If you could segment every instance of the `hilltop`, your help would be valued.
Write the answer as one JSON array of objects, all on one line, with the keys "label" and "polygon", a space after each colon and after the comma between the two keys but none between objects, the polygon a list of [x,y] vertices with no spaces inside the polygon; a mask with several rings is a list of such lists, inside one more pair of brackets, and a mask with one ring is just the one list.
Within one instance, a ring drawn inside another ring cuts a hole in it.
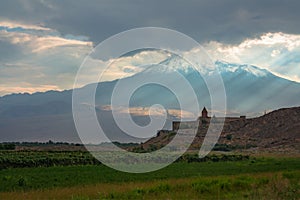
[{"label": "hilltop", "polygon": [[[214,150],[223,151],[238,151],[263,152],[287,152],[300,153],[300,107],[294,107],[292,108],[284,108],[273,111],[260,117],[247,119],[236,118],[236,120],[226,120],[220,137],[217,144],[215,146]],[[158,132],[157,136],[150,139],[141,145],[141,148],[147,151],[150,150],[154,150],[166,145],[171,141],[176,134],[176,130],[168,131],[164,130]],[[208,128],[209,123],[204,124],[200,122],[196,136],[189,150],[196,150],[200,148]],[[209,117],[207,121],[211,121]]]}]

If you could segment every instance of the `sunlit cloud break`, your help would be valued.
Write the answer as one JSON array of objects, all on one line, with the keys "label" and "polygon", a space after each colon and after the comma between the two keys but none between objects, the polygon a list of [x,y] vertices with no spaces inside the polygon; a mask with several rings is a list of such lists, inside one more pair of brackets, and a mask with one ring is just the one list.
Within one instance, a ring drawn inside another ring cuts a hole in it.
[{"label": "sunlit cloud break", "polygon": [[229,45],[214,41],[209,42],[203,45],[213,59],[220,60],[233,63],[246,64],[250,64],[270,71],[276,75],[287,79],[295,81],[300,82],[300,35],[288,34],[279,32],[277,33],[268,33],[264,34],[258,38],[250,39],[245,40],[239,44],[235,45]]},{"label": "sunlit cloud break", "polygon": [[18,22],[14,21],[6,20],[1,20],[0,23],[0,27],[2,27],[8,29],[15,29],[19,28],[21,29],[36,30],[51,31],[51,29],[43,26],[41,24],[39,25],[35,25],[23,23]]},{"label": "sunlit cloud break", "polygon": [[2,48],[6,48],[2,51],[7,53],[0,55],[0,96],[12,93],[31,93],[50,90],[62,90],[72,88],[75,74],[84,58],[93,48],[93,42],[89,41],[87,37],[83,36],[63,35],[55,30],[39,25],[34,25],[2,20],[0,23],[0,43]]},{"label": "sunlit cloud break", "polygon": [[35,53],[57,47],[62,46],[68,46],[72,45],[76,46],[81,45],[91,46],[94,44],[90,41],[86,41],[87,37],[69,35],[63,36],[55,30],[41,26],[24,24],[19,23],[15,23],[4,21],[0,22],[0,40],[4,41],[8,41],[13,44],[25,46],[31,50],[31,52]]}]

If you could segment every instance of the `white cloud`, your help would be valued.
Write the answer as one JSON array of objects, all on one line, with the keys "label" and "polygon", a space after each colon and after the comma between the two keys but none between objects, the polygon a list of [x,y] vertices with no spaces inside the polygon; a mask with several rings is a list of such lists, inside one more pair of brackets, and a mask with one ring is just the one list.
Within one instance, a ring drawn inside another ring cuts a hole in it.
[{"label": "white cloud", "polygon": [[271,54],[272,57],[276,57],[277,56],[281,53],[280,50],[273,50]]},{"label": "white cloud", "polygon": [[108,60],[109,61],[104,61],[96,59],[89,57],[85,61],[84,67],[80,73],[80,79],[77,80],[77,84],[73,87],[81,87],[88,84],[97,82],[110,81],[127,77],[131,76],[137,73],[142,71],[151,64],[156,64],[166,59],[170,54],[160,51],[145,50],[147,51],[142,51],[131,56],[125,56]]},{"label": "white cloud", "polygon": [[277,33],[267,33],[258,38],[251,39],[247,39],[239,44],[235,45],[229,45],[214,41],[204,44],[204,47],[212,58],[216,60],[222,60],[228,62],[238,63],[243,64],[251,64],[262,68],[267,69],[277,75],[291,80],[300,82],[300,58],[299,60],[300,52],[300,35],[287,34],[279,32]]},{"label": "white cloud", "polygon": [[20,32],[9,32],[5,30],[1,30],[3,31],[0,31],[0,40],[5,41],[9,41],[11,44],[20,45],[28,51],[28,50],[33,53],[37,53],[43,51],[45,51],[49,49],[58,47],[63,46],[87,46],[91,48],[92,48],[93,44],[92,42],[88,41],[84,41],[72,39],[68,39],[58,36],[45,35],[43,36]]},{"label": "white cloud", "polygon": [[48,49],[57,47],[62,46],[76,46],[83,45],[87,46],[92,47],[92,42],[86,41],[72,40],[59,37],[48,36],[46,37],[37,37],[32,40],[31,39],[30,45],[33,50],[33,52],[37,52],[46,50]]},{"label": "white cloud", "polygon": [[6,20],[1,20],[0,23],[0,27],[5,27],[9,29],[18,28],[26,29],[37,30],[49,31],[52,29],[43,26],[41,25],[35,25],[23,23],[18,22],[14,21]]},{"label": "white cloud", "polygon": [[86,41],[87,38],[82,36],[73,36],[69,35],[63,36],[55,30],[45,27],[37,25],[32,25],[7,21],[0,21],[0,42],[1,42],[12,47],[13,51],[9,52],[12,56],[9,60],[6,58],[2,61],[0,57],[0,82],[1,86],[0,91],[0,95],[12,93],[21,93],[26,92],[31,93],[39,91],[45,91],[49,89],[58,90],[72,88],[75,74],[84,58],[93,48],[93,43],[90,41]]},{"label": "white cloud", "polygon": [[[188,119],[192,119],[196,117],[194,114],[188,111],[182,110],[172,109],[168,109],[167,111],[163,108],[157,107],[129,107],[131,108],[123,107],[117,107],[113,109],[118,113],[123,114],[131,114],[137,116],[165,116],[167,112],[172,116],[174,117],[184,119],[182,118]],[[100,107],[103,110],[111,111],[112,109],[111,105],[105,105]]]}]

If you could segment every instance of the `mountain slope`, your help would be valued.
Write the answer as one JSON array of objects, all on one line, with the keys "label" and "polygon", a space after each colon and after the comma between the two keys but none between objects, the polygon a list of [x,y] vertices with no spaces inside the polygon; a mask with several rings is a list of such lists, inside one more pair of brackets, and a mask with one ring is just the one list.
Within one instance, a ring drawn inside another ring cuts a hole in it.
[{"label": "mountain slope", "polygon": [[[44,137],[36,137],[38,141],[39,138],[56,140],[73,141],[78,139],[72,119],[72,89],[60,92],[56,91],[50,91],[42,93],[28,94],[16,94],[0,97],[0,135],[2,141],[10,141],[15,138],[10,136],[15,135],[16,140],[34,140],[33,135],[41,135]],[[278,77],[267,71],[254,66],[233,64],[217,61],[216,65],[224,81],[227,97],[228,113],[235,116],[239,115],[256,116],[260,115],[265,110],[273,110],[282,107],[290,107],[299,105],[300,93],[300,84]],[[205,82],[198,71],[196,71],[187,63],[174,56],[170,57],[157,65],[153,65],[141,72],[130,77],[122,79],[124,85],[130,85],[134,84],[139,80],[154,77],[159,80],[163,79],[172,85],[176,84],[178,86],[180,95],[185,97],[181,103],[188,105],[193,103],[191,96],[184,86],[177,80],[178,73],[182,75],[194,89],[200,107],[205,106],[210,108],[210,97]],[[139,88],[132,96],[130,102],[130,107],[146,107],[156,104],[160,104],[169,109],[180,109],[179,103],[175,94],[166,88],[155,84],[149,84]],[[95,98],[98,114],[102,114],[102,119],[104,124],[108,124],[106,128],[109,130],[116,130],[110,134],[117,135],[116,139],[124,139],[129,142],[132,138],[128,137],[120,137],[123,133],[113,126],[111,113],[101,110],[102,106],[109,105],[110,103],[112,92],[118,80],[113,81],[103,82],[98,84]],[[78,89],[84,93],[97,84],[97,82]],[[147,117],[139,117],[141,124],[149,120]],[[39,118],[46,119],[42,122],[35,120]],[[204,75],[209,76],[209,71]],[[81,102],[85,102],[84,98]]]},{"label": "mountain slope", "polygon": [[[260,117],[243,120],[229,121],[225,124],[217,145],[216,147],[223,147],[224,150],[230,149],[239,150],[248,149],[258,151],[271,151],[278,152],[282,151],[287,152],[300,152],[300,107],[294,107],[292,108],[285,108],[274,111]],[[151,148],[155,147],[159,148],[166,145],[173,139],[174,135],[171,131],[162,131],[161,133],[147,141],[143,145],[143,149],[148,150]],[[204,125],[200,125],[196,136],[189,150],[199,150],[205,136],[208,128],[208,124]]]},{"label": "mountain slope", "polygon": [[[247,120],[245,125],[240,130],[232,131],[232,133],[238,137],[239,135],[242,141],[243,138],[253,141],[253,143],[259,147],[272,147],[285,144],[296,147],[300,150],[300,107],[295,107],[293,108],[285,108],[274,111],[260,117],[252,119]],[[238,141],[233,141],[238,143],[240,141],[236,140]]]}]

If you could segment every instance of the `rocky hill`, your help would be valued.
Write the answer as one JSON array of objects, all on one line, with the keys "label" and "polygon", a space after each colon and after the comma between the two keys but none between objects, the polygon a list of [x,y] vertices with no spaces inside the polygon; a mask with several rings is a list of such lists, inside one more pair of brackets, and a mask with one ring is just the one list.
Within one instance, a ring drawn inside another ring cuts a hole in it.
[{"label": "rocky hill", "polygon": [[[248,151],[253,151],[264,152],[268,151],[273,152],[294,152],[300,153],[300,107],[295,107],[291,108],[284,108],[277,110],[256,118],[237,120],[228,120],[224,125],[223,130],[214,150],[223,151],[241,151],[239,150]],[[143,144],[142,144],[141,148],[146,151],[150,150],[154,150],[162,147],[169,143],[176,134],[174,131],[160,131],[156,137],[152,138]],[[197,134],[189,150],[196,150],[200,148],[208,128],[209,124],[200,124],[198,130]]]}]

